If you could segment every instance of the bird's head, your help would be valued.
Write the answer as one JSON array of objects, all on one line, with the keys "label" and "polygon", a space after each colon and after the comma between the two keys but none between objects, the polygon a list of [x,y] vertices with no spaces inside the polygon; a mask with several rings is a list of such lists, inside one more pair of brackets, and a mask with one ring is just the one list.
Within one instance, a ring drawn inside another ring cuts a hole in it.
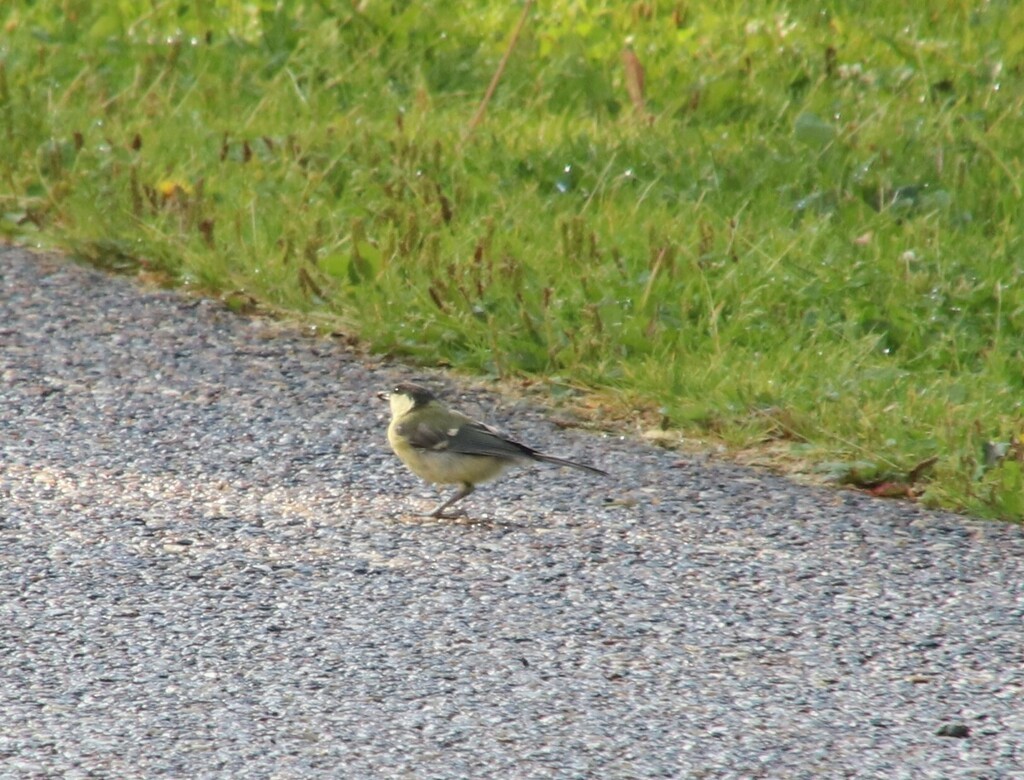
[{"label": "bird's head", "polygon": [[403,382],[393,387],[391,391],[378,393],[379,398],[389,401],[392,415],[396,417],[403,415],[415,409],[422,408],[437,400],[435,395],[425,387],[411,382]]}]

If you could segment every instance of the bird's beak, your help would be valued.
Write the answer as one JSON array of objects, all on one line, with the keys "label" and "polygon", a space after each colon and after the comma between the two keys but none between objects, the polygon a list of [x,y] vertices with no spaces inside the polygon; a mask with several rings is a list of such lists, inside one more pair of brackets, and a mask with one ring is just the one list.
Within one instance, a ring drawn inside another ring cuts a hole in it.
[{"label": "bird's beak", "polygon": [[389,401],[390,397],[390,393],[385,391],[381,391],[376,394],[377,398],[384,401]]}]

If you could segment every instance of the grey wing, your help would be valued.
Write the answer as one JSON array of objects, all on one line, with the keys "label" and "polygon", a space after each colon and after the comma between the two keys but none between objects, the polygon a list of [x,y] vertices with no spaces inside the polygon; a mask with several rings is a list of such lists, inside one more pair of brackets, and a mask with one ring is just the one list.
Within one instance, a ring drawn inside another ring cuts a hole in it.
[{"label": "grey wing", "polygon": [[413,447],[417,449],[434,450],[446,450],[455,430],[451,429],[445,429],[432,425],[420,423],[403,422],[398,425],[397,432],[402,437]]},{"label": "grey wing", "polygon": [[454,452],[463,454],[482,455],[509,459],[530,458],[535,455],[535,451],[510,439],[499,431],[487,425],[466,418],[458,424],[447,428],[421,423],[404,423],[399,425],[398,432],[412,447],[425,450]]},{"label": "grey wing", "polygon": [[492,427],[467,419],[453,434],[449,440],[447,447],[450,451],[466,454],[484,455],[493,457],[513,459],[533,458],[537,452],[531,448],[514,441]]}]

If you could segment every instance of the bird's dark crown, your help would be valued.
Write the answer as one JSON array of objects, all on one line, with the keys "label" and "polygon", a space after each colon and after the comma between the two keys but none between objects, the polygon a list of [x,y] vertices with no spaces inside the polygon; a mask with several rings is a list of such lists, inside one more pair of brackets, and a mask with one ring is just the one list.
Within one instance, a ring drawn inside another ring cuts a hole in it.
[{"label": "bird's dark crown", "polygon": [[428,389],[420,385],[410,382],[403,382],[393,387],[392,393],[409,396],[413,401],[414,408],[419,408],[426,405],[432,401],[436,400],[436,396]]}]

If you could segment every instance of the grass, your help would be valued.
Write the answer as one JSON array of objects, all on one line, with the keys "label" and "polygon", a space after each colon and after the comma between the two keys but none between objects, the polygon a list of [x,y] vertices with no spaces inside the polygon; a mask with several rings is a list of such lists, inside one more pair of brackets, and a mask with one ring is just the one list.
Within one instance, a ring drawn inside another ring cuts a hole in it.
[{"label": "grass", "polygon": [[67,0],[60,4],[9,2],[0,9],[0,233],[17,242],[63,248],[100,265],[155,274],[171,283],[221,294],[236,309],[259,304],[341,326],[375,349],[429,364],[595,392],[602,419],[636,417],[646,425],[771,455],[779,465],[982,516],[1024,520],[1024,243],[1022,239],[1024,7],[1010,0],[928,2],[907,10],[892,2],[689,2],[552,2],[534,7],[479,127],[466,133],[523,8],[505,3],[228,2],[211,4],[132,0],[106,4]]}]

